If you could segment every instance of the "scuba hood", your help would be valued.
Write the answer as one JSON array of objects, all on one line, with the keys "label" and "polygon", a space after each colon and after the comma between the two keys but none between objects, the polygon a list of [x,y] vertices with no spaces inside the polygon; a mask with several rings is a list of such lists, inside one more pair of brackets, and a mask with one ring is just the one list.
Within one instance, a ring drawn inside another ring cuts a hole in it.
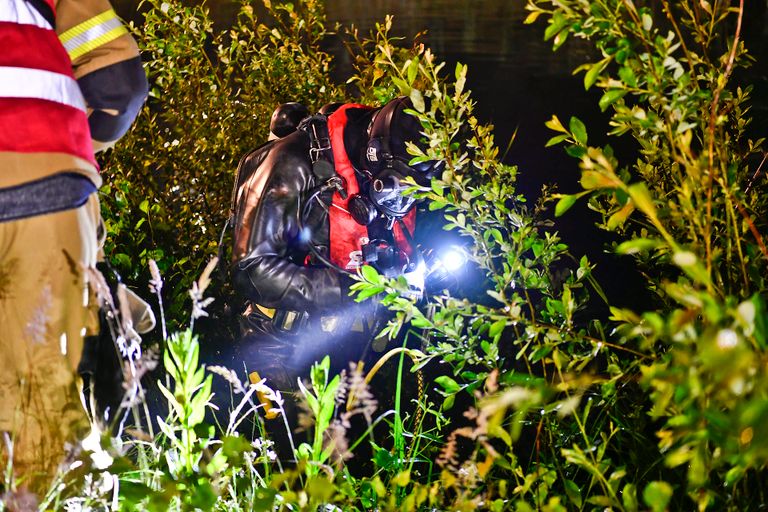
[{"label": "scuba hood", "polygon": [[402,181],[410,176],[417,184],[427,185],[432,177],[443,169],[443,161],[428,161],[409,164],[414,157],[407,152],[407,143],[411,142],[425,150],[426,146],[422,141],[421,126],[417,118],[404,110],[413,108],[410,99],[406,97],[398,97],[389,102],[373,115],[368,131],[368,140],[362,160],[370,176],[370,180],[367,186],[367,198],[379,212],[391,218],[399,218],[407,214],[415,202],[413,198],[402,194],[409,186]]}]

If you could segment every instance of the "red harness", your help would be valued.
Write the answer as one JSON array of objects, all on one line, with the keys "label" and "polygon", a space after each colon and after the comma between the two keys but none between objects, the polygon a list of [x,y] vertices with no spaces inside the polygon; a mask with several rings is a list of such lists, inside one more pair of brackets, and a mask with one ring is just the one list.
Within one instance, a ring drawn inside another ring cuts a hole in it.
[{"label": "red harness", "polygon": [[[351,196],[360,192],[359,185],[355,171],[348,157],[344,144],[343,133],[348,120],[346,110],[352,108],[369,110],[372,108],[359,104],[347,104],[338,108],[328,119],[328,127],[336,172],[344,179],[348,198],[344,200],[338,192],[334,193],[329,214],[330,229],[329,234],[330,260],[344,269],[356,269],[363,265],[362,248],[370,239],[367,227],[356,222],[348,211],[348,201]],[[393,226],[392,231],[397,248],[405,253],[408,257],[412,257],[413,249],[399,222]],[[402,220],[409,233],[413,233],[415,225],[415,210],[411,210]]]}]

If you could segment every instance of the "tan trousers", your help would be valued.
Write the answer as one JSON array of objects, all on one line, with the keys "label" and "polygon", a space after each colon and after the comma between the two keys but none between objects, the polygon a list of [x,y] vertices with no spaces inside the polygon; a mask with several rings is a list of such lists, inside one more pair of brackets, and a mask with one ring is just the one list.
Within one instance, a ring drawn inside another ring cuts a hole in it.
[{"label": "tan trousers", "polygon": [[[99,247],[98,232],[101,220],[97,194],[92,194],[86,204],[79,208],[0,224],[0,429],[11,438],[14,474],[33,491],[44,492],[63,459],[66,442],[73,443],[88,430],[88,421],[79,396],[79,379],[76,370],[82,351],[84,335],[98,328],[96,305],[90,295],[86,269],[94,268]],[[0,461],[4,468],[11,450],[7,442],[0,440]]]}]

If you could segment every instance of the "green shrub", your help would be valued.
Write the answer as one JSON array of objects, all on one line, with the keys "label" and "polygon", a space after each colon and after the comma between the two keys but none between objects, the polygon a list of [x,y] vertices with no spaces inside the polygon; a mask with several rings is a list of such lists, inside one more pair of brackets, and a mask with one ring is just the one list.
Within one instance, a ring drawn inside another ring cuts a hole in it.
[{"label": "green shrub", "polygon": [[151,86],[150,98],[132,130],[103,161],[106,187],[101,192],[108,235],[106,253],[111,263],[129,283],[148,283],[147,262],[153,258],[167,279],[168,317],[173,327],[182,324],[189,303],[186,294],[212,254],[216,254],[220,234],[229,215],[230,198],[237,163],[244,154],[267,140],[271,113],[281,103],[298,100],[313,109],[341,98],[341,89],[330,80],[331,56],[318,48],[328,33],[320,3],[314,0],[291,4],[265,2],[270,19],[258,20],[248,1],[239,2],[239,10],[230,30],[216,31],[205,6],[191,7],[176,1],[147,0],[143,5],[143,23],[135,31]]}]

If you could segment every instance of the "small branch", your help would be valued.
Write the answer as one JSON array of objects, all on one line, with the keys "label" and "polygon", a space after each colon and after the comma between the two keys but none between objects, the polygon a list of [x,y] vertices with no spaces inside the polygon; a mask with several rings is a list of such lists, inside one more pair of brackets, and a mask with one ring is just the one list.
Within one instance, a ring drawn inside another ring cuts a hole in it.
[{"label": "small branch", "polygon": [[745,196],[749,191],[761,172],[763,166],[768,158],[768,151],[763,153],[763,158],[757,169],[750,180],[744,192]]},{"label": "small branch", "polygon": [[692,58],[678,25],[673,15],[668,1],[664,0],[663,5],[664,10],[676,33],[679,39],[689,67],[691,75],[692,83],[698,83],[695,79],[696,75]]},{"label": "small branch", "polygon": [[738,210],[746,222],[758,245],[766,260],[768,260],[768,249],[765,244],[763,239],[756,227],[752,219],[748,213],[740,203],[734,200]]},{"label": "small branch", "polygon": [[706,217],[707,221],[707,235],[705,239],[707,266],[707,270],[711,272],[712,260],[711,235],[712,223],[712,200],[713,188],[715,180],[714,171],[714,148],[715,130],[717,111],[722,91],[723,91],[733,69],[741,32],[744,9],[744,0],[740,0],[736,30],[732,46],[724,74],[715,92],[712,105],[710,111],[708,132],[709,132],[708,154],[709,160],[708,164],[709,176],[707,191]]}]

